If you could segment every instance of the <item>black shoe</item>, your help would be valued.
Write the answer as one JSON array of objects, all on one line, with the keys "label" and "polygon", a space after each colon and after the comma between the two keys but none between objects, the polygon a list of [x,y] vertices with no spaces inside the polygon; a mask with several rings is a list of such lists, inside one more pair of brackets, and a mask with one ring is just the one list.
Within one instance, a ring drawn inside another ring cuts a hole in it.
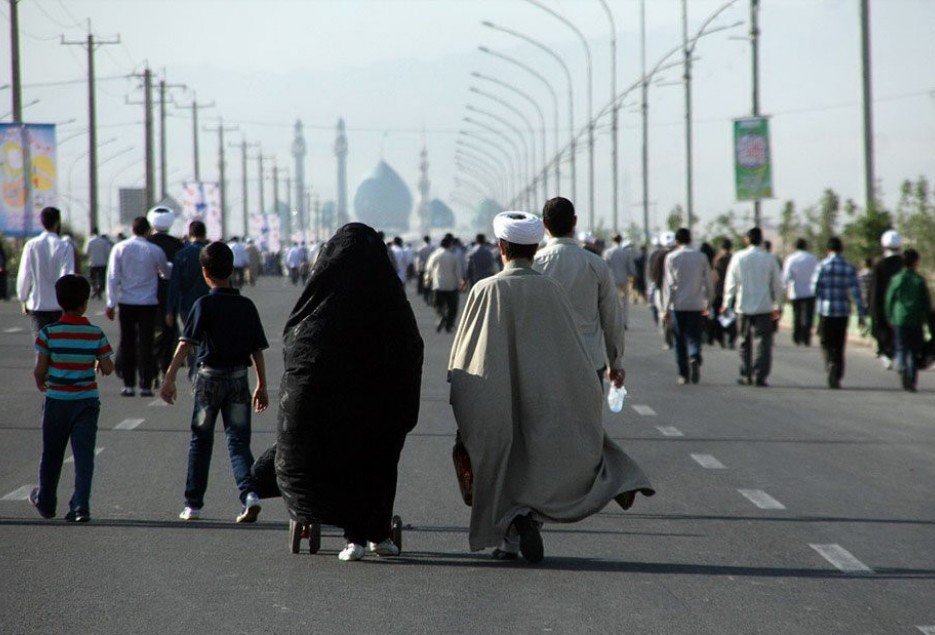
[{"label": "black shoe", "polygon": [[697,384],[700,380],[700,361],[697,359],[690,359],[690,379],[692,384]]},{"label": "black shoe", "polygon": [[746,386],[752,385],[752,383],[753,383],[751,379],[746,377],[741,377],[736,380],[739,385]]},{"label": "black shoe", "polygon": [[758,387],[768,387],[769,385],[765,379],[757,379],[754,384]]},{"label": "black shoe", "polygon": [[155,395],[154,394],[153,390],[149,389],[141,389],[139,395],[142,397],[152,397]]},{"label": "black shoe", "polygon": [[513,552],[506,551],[496,548],[492,554],[492,558],[496,560],[503,561],[509,561],[518,559],[518,554]]},{"label": "black shoe", "polygon": [[520,552],[527,561],[534,564],[541,562],[544,556],[544,549],[538,524],[528,515],[526,516],[517,516],[513,523],[516,528],[520,538]]},{"label": "black shoe", "polygon": [[30,493],[28,497],[29,502],[34,506],[42,518],[46,519],[50,519],[54,517],[54,513],[47,512],[41,508],[38,500],[39,488],[33,488]]},{"label": "black shoe", "polygon": [[124,387],[121,391],[121,396],[127,397],[131,397],[135,396],[135,389],[132,387]]},{"label": "black shoe", "polygon": [[636,495],[636,490],[632,491],[624,492],[617,495],[614,500],[620,505],[623,510],[629,510],[633,505],[635,501]]},{"label": "black shoe", "polygon": [[91,520],[90,514],[88,512],[80,511],[69,511],[64,517],[65,522],[81,523],[85,523]]}]

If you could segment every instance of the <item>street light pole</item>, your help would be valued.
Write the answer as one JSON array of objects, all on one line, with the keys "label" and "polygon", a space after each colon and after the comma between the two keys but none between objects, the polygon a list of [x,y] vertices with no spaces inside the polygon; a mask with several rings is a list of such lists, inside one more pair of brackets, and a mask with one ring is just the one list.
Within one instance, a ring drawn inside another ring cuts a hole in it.
[{"label": "street light pole", "polygon": [[644,234],[644,242],[647,246],[650,242],[649,221],[649,196],[648,173],[648,79],[646,73],[646,43],[645,20],[645,0],[640,0],[640,9],[641,73],[642,78],[641,87],[642,142],[642,199]]},{"label": "street light pole", "polygon": [[[509,166],[509,173],[512,177],[514,182],[510,190],[513,197],[508,203],[511,207],[519,197],[517,191],[518,189],[515,183],[518,171],[514,162],[513,157],[503,146],[496,143],[491,140],[470,131],[462,130],[460,133],[467,136],[472,136],[498,150],[506,159]],[[468,117],[464,117],[464,121],[475,125],[500,138],[512,143],[505,135],[493,128],[481,122],[476,121]]]},{"label": "street light pole", "polygon": [[[614,232],[619,232],[619,223],[618,208],[619,190],[618,175],[619,171],[618,148],[618,135],[619,109],[614,103],[611,113],[612,171],[612,228]],[[617,92],[616,77],[617,79],[616,62],[617,57],[616,50],[616,28],[613,14],[605,0],[598,0],[605,11],[611,26],[611,95],[615,96]]]},{"label": "street light pole", "polygon": [[505,135],[503,137],[514,149],[519,157],[518,164],[525,167],[521,178],[526,184],[521,193],[525,196],[527,210],[531,208],[530,190],[535,188],[531,180],[530,175],[530,169],[528,157],[528,146],[523,135],[519,129],[506,120],[499,116],[484,110],[468,105],[466,109],[486,116],[509,128],[519,139],[523,147],[521,149],[516,145]]},{"label": "street light pole", "polygon": [[[752,115],[757,118],[760,114],[759,89],[759,49],[758,45],[759,33],[758,22],[759,0],[751,0],[750,11],[751,30],[752,64]],[[754,199],[754,222],[755,226],[759,227],[761,223],[761,202],[759,198]]]},{"label": "street light pole", "polygon": [[[479,158],[485,158],[497,166],[502,180],[502,185],[501,200],[505,200],[512,190],[510,180],[510,168],[494,155],[485,149],[472,144],[459,137],[456,141],[456,145],[467,151],[473,152]],[[471,135],[466,131],[461,131],[464,135],[482,140],[481,138]]]}]

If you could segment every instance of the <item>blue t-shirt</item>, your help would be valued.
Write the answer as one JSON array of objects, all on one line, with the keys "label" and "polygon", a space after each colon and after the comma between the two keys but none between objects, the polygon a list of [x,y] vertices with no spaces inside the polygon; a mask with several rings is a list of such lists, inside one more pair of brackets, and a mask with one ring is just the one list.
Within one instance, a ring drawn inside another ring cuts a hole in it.
[{"label": "blue t-shirt", "polygon": [[99,397],[95,374],[96,362],[112,356],[113,352],[103,331],[83,317],[64,315],[59,321],[44,327],[40,330],[35,342],[35,348],[39,353],[49,357],[46,396],[51,399],[70,400],[87,399]]},{"label": "blue t-shirt", "polygon": [[196,299],[180,339],[198,345],[197,363],[208,367],[221,369],[242,366],[250,366],[252,353],[269,348],[258,312],[253,302],[240,294],[237,289],[224,287],[211,289],[210,294]]}]

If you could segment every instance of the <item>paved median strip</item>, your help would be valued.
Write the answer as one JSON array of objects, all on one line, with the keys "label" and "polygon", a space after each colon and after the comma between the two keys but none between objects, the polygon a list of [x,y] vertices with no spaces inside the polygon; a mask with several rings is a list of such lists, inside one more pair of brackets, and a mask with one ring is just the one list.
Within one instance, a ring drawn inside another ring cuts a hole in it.
[{"label": "paved median strip", "polygon": [[633,410],[637,412],[637,414],[644,416],[656,416],[656,413],[653,408],[647,405],[633,405]]},{"label": "paved median strip", "polygon": [[[99,455],[104,449],[103,447],[96,447],[94,451],[95,456]],[[73,463],[74,461],[74,457],[73,455],[65,459],[64,463]]]},{"label": "paved median strip", "polygon": [[131,419],[125,419],[114,427],[114,430],[133,430],[145,421],[145,419],[139,418],[135,418]]},{"label": "paved median strip", "polygon": [[738,492],[759,508],[762,509],[768,509],[781,510],[786,508],[783,504],[762,490],[738,489]]},{"label": "paved median strip", "polygon": [[709,469],[726,469],[726,466],[723,464],[713,456],[709,454],[690,454],[691,458],[704,468]]},{"label": "paved median strip", "polygon": [[657,426],[657,430],[665,436],[670,437],[681,437],[685,435],[674,426]]},{"label": "paved median strip", "polygon": [[810,544],[809,546],[817,552],[830,563],[842,572],[851,573],[873,573],[872,569],[860,561],[853,555],[838,544]]}]

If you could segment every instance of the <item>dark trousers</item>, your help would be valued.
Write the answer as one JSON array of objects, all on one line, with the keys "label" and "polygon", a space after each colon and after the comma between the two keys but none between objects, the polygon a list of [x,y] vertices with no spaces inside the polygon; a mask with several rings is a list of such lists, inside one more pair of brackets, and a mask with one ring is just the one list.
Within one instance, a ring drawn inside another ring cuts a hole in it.
[{"label": "dark trousers", "polygon": [[165,319],[166,313],[164,307],[159,306],[154,321],[154,367],[152,377],[156,378],[160,376],[160,373],[164,375],[169,366],[178,342],[179,331],[176,325],[170,327],[166,324]]},{"label": "dark trousers", "polygon": [[215,425],[219,414],[223,421],[231,464],[242,503],[255,486],[251,471],[254,461],[250,448],[251,426],[251,399],[246,368],[226,369],[210,369],[201,367],[196,375],[194,390],[194,405],[191,423],[191,436],[185,494],[186,505],[195,509],[201,509],[204,503],[213,448]]},{"label": "dark trousers", "polygon": [[436,330],[440,332],[443,327],[448,333],[453,330],[458,311],[459,295],[458,290],[446,291],[435,290],[434,293],[434,304],[436,312],[439,317]]},{"label": "dark trousers", "polygon": [[33,337],[37,336],[39,331],[45,326],[56,322],[61,318],[63,314],[61,310],[56,311],[30,311],[29,315],[31,322]]},{"label": "dark trousers", "polygon": [[700,365],[702,360],[701,355],[701,342],[703,327],[705,321],[700,311],[671,311],[671,318],[672,328],[674,339],[674,349],[679,375],[685,379],[689,379],[689,359],[696,360]]},{"label": "dark trousers", "polygon": [[798,344],[810,346],[811,340],[811,330],[814,318],[815,298],[811,297],[808,298],[799,298],[792,300],[793,320],[792,338],[794,344]]},{"label": "dark trousers", "polygon": [[900,326],[894,327],[896,358],[896,363],[902,378],[902,384],[905,389],[912,390],[916,387],[917,371],[916,359],[921,355],[924,345],[924,339],[923,328],[921,324],[912,326]]},{"label": "dark trousers", "polygon": [[0,299],[4,300],[4,301],[9,299],[8,278],[8,273],[4,270],[0,272]]},{"label": "dark trousers", "polygon": [[758,382],[765,382],[771,370],[771,352],[773,336],[773,322],[769,313],[749,315],[740,315],[740,335],[742,339],[740,349],[740,375],[748,380],[754,379]]},{"label": "dark trousers", "polygon": [[139,372],[141,389],[152,389],[154,365],[154,326],[158,305],[139,305],[119,304],[120,343],[117,355],[120,365],[124,386],[132,388],[136,386],[137,372]]},{"label": "dark trousers", "polygon": [[75,465],[75,477],[74,492],[69,503],[70,511],[90,513],[90,494],[93,475],[96,437],[100,403],[97,398],[70,400],[46,398],[43,406],[42,429],[42,452],[40,464],[38,504],[41,510],[49,514],[54,514],[57,506],[57,490],[63,465],[65,451],[70,441]]},{"label": "dark trousers", "polygon": [[102,298],[105,287],[105,282],[106,266],[93,266],[89,268],[89,275],[92,288],[92,297],[98,299]]},{"label": "dark trousers", "polygon": [[829,385],[836,387],[844,375],[844,355],[849,317],[836,317],[820,316],[819,321],[820,339]]}]

